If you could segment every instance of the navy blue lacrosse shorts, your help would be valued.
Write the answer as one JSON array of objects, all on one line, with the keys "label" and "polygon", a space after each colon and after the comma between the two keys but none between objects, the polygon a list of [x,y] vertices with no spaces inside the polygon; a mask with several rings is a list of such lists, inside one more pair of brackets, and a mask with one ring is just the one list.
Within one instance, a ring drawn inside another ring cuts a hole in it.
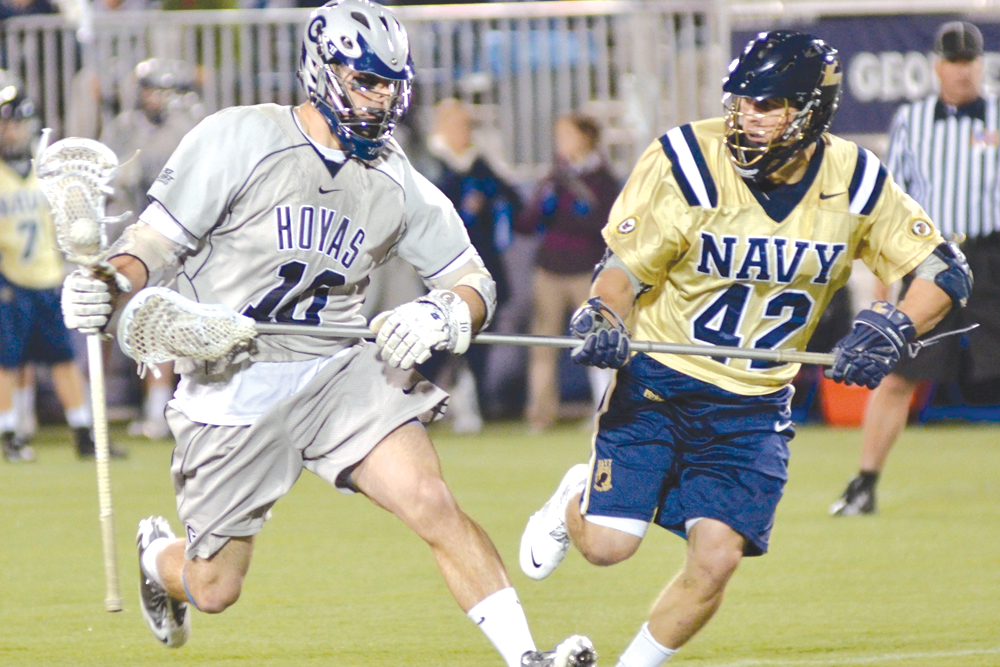
[{"label": "navy blue lacrosse shorts", "polygon": [[685,538],[685,521],[696,518],[712,518],[728,525],[746,538],[745,556],[757,556],[766,552],[777,506],[787,479],[788,443],[794,435],[790,415],[791,386],[764,396],[740,396],[674,370],[643,354],[636,355],[619,371],[607,410],[600,418],[590,487],[584,500],[585,514],[653,522]]},{"label": "navy blue lacrosse shorts", "polygon": [[32,361],[47,365],[62,363],[73,360],[73,353],[67,330],[62,320],[59,289],[30,289],[14,285],[0,275],[0,366],[7,368],[16,368]]}]

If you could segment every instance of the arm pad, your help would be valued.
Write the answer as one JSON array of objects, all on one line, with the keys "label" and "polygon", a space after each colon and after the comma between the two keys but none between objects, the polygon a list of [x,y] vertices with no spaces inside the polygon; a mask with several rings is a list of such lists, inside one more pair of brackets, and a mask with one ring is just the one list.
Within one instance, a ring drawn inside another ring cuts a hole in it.
[{"label": "arm pad", "polygon": [[607,268],[616,268],[622,270],[626,275],[633,290],[634,296],[637,298],[641,295],[650,290],[651,286],[644,283],[633,273],[623,261],[608,248],[600,262],[596,265],[592,281],[596,279],[600,272]]},{"label": "arm pad", "polygon": [[964,255],[956,243],[950,242],[945,242],[937,246],[929,256],[914,269],[913,276],[933,281],[938,287],[948,294],[955,306],[965,307],[973,286],[973,275]]},{"label": "arm pad", "polygon": [[170,281],[180,263],[180,259],[187,249],[167,238],[146,223],[139,221],[125,229],[121,236],[106,252],[109,258],[121,255],[134,256],[144,264],[148,272],[147,286],[160,286]]},{"label": "arm pad", "polygon": [[460,285],[468,286],[479,294],[485,305],[486,312],[481,329],[486,329],[492,320],[496,310],[497,303],[496,284],[477,252],[470,260],[457,269],[441,276],[429,280],[430,286],[435,290],[451,290]]}]

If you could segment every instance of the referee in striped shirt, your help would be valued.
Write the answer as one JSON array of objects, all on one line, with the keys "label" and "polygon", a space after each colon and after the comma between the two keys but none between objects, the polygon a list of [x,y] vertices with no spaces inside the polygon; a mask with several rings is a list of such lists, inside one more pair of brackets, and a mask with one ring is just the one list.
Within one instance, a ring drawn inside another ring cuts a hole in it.
[{"label": "referee in striped shirt", "polygon": [[912,396],[919,381],[983,383],[1000,377],[1000,172],[997,149],[1000,144],[1000,103],[996,97],[982,95],[983,36],[975,25],[963,21],[944,23],[937,31],[934,45],[936,73],[940,82],[940,93],[900,107],[893,120],[886,164],[896,182],[924,207],[945,238],[960,242],[976,281],[966,309],[954,309],[927,337],[978,322],[980,327],[966,336],[954,336],[923,350],[917,358],[900,364],[878,387],[871,398],[864,422],[860,471],[831,509],[831,514],[845,516],[876,512],[876,485],[889,452],[906,423]]}]

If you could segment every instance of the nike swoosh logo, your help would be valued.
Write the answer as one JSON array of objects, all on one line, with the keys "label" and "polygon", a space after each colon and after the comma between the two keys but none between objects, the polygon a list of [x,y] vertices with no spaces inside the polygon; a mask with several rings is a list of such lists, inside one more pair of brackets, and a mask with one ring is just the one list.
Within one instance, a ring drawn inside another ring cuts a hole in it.
[{"label": "nike swoosh logo", "polygon": [[340,190],[340,188],[338,188],[324,189],[321,185],[319,188],[319,193],[322,194],[327,194]]},{"label": "nike swoosh logo", "polygon": [[417,387],[419,383],[415,383],[415,384],[407,388],[403,388],[402,391],[404,394],[409,395],[413,393],[413,392]]},{"label": "nike swoosh logo", "polygon": [[782,422],[775,422],[774,427],[776,432],[781,432],[791,427],[792,425],[792,420],[787,420]]},{"label": "nike swoosh logo", "polygon": [[830,194],[821,193],[819,197],[821,200],[825,200],[831,198],[842,195],[847,194],[847,191]]},{"label": "nike swoosh logo", "polygon": [[533,554],[533,550],[532,548],[530,553],[531,557],[531,561],[535,568],[540,568],[542,565],[536,561],[536,560]]},{"label": "nike swoosh logo", "polygon": [[477,621],[477,625],[482,625],[485,621],[486,620],[485,616],[483,616]]}]

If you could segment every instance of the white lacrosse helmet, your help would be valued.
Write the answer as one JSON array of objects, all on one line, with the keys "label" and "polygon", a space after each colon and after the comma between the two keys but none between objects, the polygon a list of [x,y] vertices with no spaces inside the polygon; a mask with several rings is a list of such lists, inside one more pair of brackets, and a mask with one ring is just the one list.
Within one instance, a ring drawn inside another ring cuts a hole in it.
[{"label": "white lacrosse helmet", "polygon": [[[372,160],[378,157],[396,125],[402,120],[410,104],[412,79],[414,70],[405,29],[387,8],[367,0],[333,0],[312,11],[304,33],[299,78],[310,100],[323,115],[345,150],[363,160]],[[349,92],[349,88],[384,100],[383,106],[355,106]],[[384,87],[385,92],[375,90]]]},{"label": "white lacrosse helmet", "polygon": [[7,70],[0,70],[0,159],[13,161],[30,159],[32,152],[32,142],[37,136],[40,129],[40,123],[35,105],[31,99],[26,97],[25,90],[18,78]]}]

